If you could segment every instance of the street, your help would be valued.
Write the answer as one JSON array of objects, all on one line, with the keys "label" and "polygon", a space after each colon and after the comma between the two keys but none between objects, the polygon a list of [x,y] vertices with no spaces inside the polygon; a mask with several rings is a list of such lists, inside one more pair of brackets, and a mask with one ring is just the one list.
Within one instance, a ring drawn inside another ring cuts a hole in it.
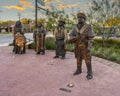
[{"label": "street", "polygon": [[[13,38],[12,34],[0,34],[0,47],[3,46],[7,46],[11,43],[13,42]],[[25,37],[28,39],[33,40],[33,33],[25,33]]]}]

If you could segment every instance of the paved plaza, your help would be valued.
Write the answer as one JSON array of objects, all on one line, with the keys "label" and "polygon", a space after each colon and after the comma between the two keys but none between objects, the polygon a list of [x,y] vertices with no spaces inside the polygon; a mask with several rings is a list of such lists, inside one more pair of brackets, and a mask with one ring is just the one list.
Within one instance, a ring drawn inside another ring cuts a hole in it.
[{"label": "paved plaza", "polygon": [[[97,57],[93,57],[92,60],[93,68],[93,72],[94,78],[91,80],[87,80],[86,77],[86,67],[84,61],[83,62],[83,71],[80,75],[74,76],[73,75],[73,74],[76,69],[76,61],[74,57],[74,53],[68,52],[67,53],[66,58],[65,60],[57,59],[53,59],[54,54],[55,55],[54,51],[47,50],[45,55],[36,55],[34,51],[35,50],[27,50],[26,54],[14,54],[12,51],[12,47],[1,47],[0,50],[0,96],[120,96],[120,65],[103,59]],[[69,88],[67,85],[71,83],[74,84],[74,87]],[[64,90],[60,90],[60,88],[62,89]]]}]

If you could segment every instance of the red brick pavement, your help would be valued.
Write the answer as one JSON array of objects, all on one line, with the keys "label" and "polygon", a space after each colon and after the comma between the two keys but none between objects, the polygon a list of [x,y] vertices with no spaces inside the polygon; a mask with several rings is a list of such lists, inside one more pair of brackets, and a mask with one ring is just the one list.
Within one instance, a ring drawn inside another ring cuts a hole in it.
[{"label": "red brick pavement", "polygon": [[[46,55],[36,55],[34,51],[35,50],[27,50],[27,53],[22,55],[17,55],[13,53],[12,52],[12,48],[10,47],[2,47],[4,48],[0,48],[0,96],[120,96],[120,71],[116,68],[120,68],[118,64],[117,67],[110,66],[113,64],[106,64],[110,62],[96,57],[93,57],[92,61],[93,65],[93,69],[94,77],[92,80],[87,80],[86,77],[86,67],[84,63],[83,66],[83,73],[77,76],[73,76],[73,74],[76,69],[76,61],[73,53],[67,52],[66,58],[65,60],[57,59],[53,59],[54,53],[54,51],[46,51]],[[71,92],[65,92],[67,91],[58,90],[61,88],[65,88],[71,90]],[[70,89],[67,85],[70,83],[74,83],[74,87]]]}]

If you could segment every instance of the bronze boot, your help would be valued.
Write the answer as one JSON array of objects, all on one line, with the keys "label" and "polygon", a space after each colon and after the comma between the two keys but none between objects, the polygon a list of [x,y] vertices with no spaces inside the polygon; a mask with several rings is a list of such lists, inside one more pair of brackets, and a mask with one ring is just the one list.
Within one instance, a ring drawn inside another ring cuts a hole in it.
[{"label": "bronze boot", "polygon": [[92,68],[91,63],[88,63],[86,64],[87,68],[87,74],[86,78],[88,79],[92,79],[93,77],[92,72]]},{"label": "bronze boot", "polygon": [[77,68],[74,74],[72,75],[77,75],[81,73],[82,73],[82,68],[81,70],[82,62],[77,62]]},{"label": "bronze boot", "polygon": [[65,55],[64,54],[61,58],[61,59],[65,59]]},{"label": "bronze boot", "polygon": [[52,57],[55,58],[59,58],[59,56],[55,55],[57,56]]},{"label": "bronze boot", "polygon": [[78,75],[78,74],[82,73],[81,69],[78,69],[77,67],[77,69],[73,75]]}]

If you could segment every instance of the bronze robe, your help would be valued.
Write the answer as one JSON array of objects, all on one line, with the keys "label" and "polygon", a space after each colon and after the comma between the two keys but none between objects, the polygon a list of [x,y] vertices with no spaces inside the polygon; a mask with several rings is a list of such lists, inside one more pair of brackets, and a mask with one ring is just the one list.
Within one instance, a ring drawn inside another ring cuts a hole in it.
[{"label": "bronze robe", "polygon": [[46,31],[44,27],[39,28],[39,27],[35,29],[34,32],[33,37],[35,41],[35,48],[36,52],[44,52],[45,50],[45,39]]},{"label": "bronze robe", "polygon": [[[84,58],[89,59],[91,58],[90,49],[92,46],[92,41],[91,40],[94,36],[94,34],[90,25],[86,24],[79,30],[77,26],[77,25],[73,27],[73,28],[70,33],[70,38],[78,37],[78,35],[81,39],[77,42],[75,44],[75,48],[74,52],[75,54],[75,58],[77,58],[86,59]],[[85,27],[86,26],[86,28],[82,28]]]},{"label": "bronze robe", "polygon": [[59,28],[55,29],[54,34],[55,34],[55,38],[56,42],[55,41],[56,45],[56,56],[65,56],[66,52],[65,48],[66,46],[67,32],[65,28],[63,27],[57,27]]}]

